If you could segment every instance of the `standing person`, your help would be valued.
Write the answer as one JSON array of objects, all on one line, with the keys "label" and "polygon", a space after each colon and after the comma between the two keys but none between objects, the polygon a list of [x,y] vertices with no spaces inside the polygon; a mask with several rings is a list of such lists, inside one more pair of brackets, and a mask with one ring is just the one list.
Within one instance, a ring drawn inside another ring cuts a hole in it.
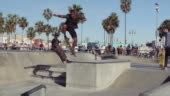
[{"label": "standing person", "polygon": [[74,10],[70,10],[69,14],[65,15],[61,15],[55,14],[52,15],[60,18],[65,18],[66,20],[64,24],[63,23],[63,27],[61,31],[63,32],[65,37],[66,37],[66,33],[64,32],[68,31],[72,38],[73,39],[72,48],[73,52],[72,50],[72,55],[75,55],[74,48],[75,50],[75,46],[77,46],[77,34],[75,30],[76,29],[78,28],[78,25],[77,25],[79,21],[78,15],[76,11]]},{"label": "standing person", "polygon": [[[168,30],[166,29],[164,31],[161,35],[160,37],[161,37],[161,47],[163,52],[162,52],[162,55],[163,55],[162,59],[160,58],[160,61],[162,61],[162,63],[161,68],[166,70],[167,69],[167,64],[168,64],[168,56],[170,56],[170,32],[168,32]],[[163,60],[162,60],[163,59]]]},{"label": "standing person", "polygon": [[170,32],[167,31],[165,35],[165,64],[164,69],[167,69],[168,60],[168,56],[170,56]]},{"label": "standing person", "polygon": [[55,33],[54,36],[54,38],[51,43],[52,43],[52,51],[56,52],[60,58],[63,63],[70,63],[70,62],[67,58],[66,54],[65,54],[63,49],[59,46],[60,41],[58,39],[59,33]]}]

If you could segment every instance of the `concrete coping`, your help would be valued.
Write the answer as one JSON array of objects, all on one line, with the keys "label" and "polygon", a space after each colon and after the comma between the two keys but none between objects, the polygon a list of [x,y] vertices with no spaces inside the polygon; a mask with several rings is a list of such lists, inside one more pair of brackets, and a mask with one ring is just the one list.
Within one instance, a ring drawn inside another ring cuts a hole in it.
[{"label": "concrete coping", "polygon": [[129,60],[115,59],[113,60],[98,60],[84,61],[72,61],[71,64],[78,64],[76,63],[80,64],[78,63],[87,64],[108,64],[112,63],[116,64],[122,62],[122,63],[126,62],[130,62],[130,60]]}]

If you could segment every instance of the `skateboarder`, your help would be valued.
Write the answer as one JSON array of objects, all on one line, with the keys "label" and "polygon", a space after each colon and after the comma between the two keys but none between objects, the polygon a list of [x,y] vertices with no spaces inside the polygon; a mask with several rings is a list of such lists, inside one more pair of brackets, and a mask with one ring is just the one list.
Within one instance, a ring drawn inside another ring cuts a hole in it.
[{"label": "skateboarder", "polygon": [[61,59],[63,63],[70,63],[70,62],[67,58],[67,57],[64,52],[64,51],[59,45],[60,41],[58,39],[59,33],[55,33],[54,36],[54,38],[51,43],[52,43],[52,50],[57,53],[60,58]]},{"label": "skateboarder", "polygon": [[73,40],[72,47],[72,51],[73,49],[72,54],[73,55],[75,55],[74,48],[75,50],[75,46],[77,46],[77,35],[75,29],[79,28],[78,27],[78,25],[77,25],[79,21],[79,19],[76,11],[72,10],[70,10],[69,14],[65,15],[61,15],[55,14],[52,15],[60,18],[65,18],[66,20],[66,22],[64,23],[62,31],[64,32],[68,31],[70,34]]}]

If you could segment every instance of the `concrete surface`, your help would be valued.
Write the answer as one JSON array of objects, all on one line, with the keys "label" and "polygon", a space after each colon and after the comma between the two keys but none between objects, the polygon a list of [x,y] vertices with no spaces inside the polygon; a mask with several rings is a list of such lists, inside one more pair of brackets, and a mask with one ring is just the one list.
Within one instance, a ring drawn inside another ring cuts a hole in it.
[{"label": "concrete surface", "polygon": [[[162,70],[161,71],[158,65],[154,65],[146,64],[147,65],[139,64],[132,65],[132,68],[124,72],[116,79],[114,83],[110,82],[113,84],[107,84],[111,86],[101,90],[86,90],[78,88],[76,89],[72,88],[68,88],[58,85],[60,84],[49,83],[45,80],[51,80],[49,79],[43,80],[45,79],[37,78],[31,77],[30,79],[30,75],[24,67],[33,66],[39,64],[50,65],[54,65],[61,64],[61,60],[59,58],[55,53],[51,52],[0,52],[0,96],[19,96],[19,94],[34,87],[36,85],[42,83],[46,85],[47,87],[47,96],[139,96],[140,93],[146,92],[156,88],[159,88],[164,81],[170,74],[169,68],[168,67],[168,71]],[[82,66],[89,67],[89,65],[85,66],[86,64],[83,65],[83,62],[89,63],[91,62],[95,62],[95,63],[91,64],[94,68],[96,63],[101,63],[102,66],[100,70],[102,73],[99,77],[100,79],[100,76],[105,75],[103,70],[101,70],[106,68],[102,63],[107,61],[102,61],[98,59],[97,61],[94,60],[94,55],[87,53],[78,53],[77,52],[76,57],[71,56],[67,54],[68,58],[74,62],[72,63],[78,63],[82,64]],[[110,67],[107,71],[113,72]],[[113,60],[109,60],[106,62],[113,62]],[[84,72],[89,72],[86,70],[84,70]],[[81,76],[86,77],[84,74]],[[105,77],[101,79],[105,80]],[[72,64],[71,64],[67,66],[74,65]],[[83,67],[81,68],[84,69]]]},{"label": "concrete surface", "polygon": [[29,80],[30,78],[27,73],[24,67],[37,65],[40,64],[44,65],[46,64],[50,65],[51,64],[60,64],[62,63],[58,56],[54,53],[50,52],[0,52],[0,84],[2,84],[22,81]]},{"label": "concrete surface", "polygon": [[6,85],[8,84],[2,85],[0,87],[0,96],[19,96],[23,93],[39,85],[40,85],[40,83],[36,83],[31,81],[26,81],[22,82],[19,82],[11,84]]},{"label": "concrete surface", "polygon": [[170,96],[170,91],[169,93],[170,89],[170,82],[168,83],[166,83],[163,85],[151,90],[149,90],[140,94],[140,96]]},{"label": "concrete surface", "polygon": [[67,75],[66,84],[67,88],[75,88],[88,89],[92,89],[96,90],[99,89],[103,89],[109,86],[114,83],[114,82],[120,75],[121,74],[126,70],[130,68],[130,62],[126,61],[119,60],[115,60],[111,62],[106,61],[104,62],[100,61],[96,62],[73,62],[72,64],[68,64],[67,67]]}]

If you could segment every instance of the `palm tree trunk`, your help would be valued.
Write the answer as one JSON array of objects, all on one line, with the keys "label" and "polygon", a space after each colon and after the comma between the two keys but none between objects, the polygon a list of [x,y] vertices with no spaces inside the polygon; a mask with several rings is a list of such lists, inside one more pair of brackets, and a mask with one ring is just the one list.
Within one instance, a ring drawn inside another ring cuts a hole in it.
[{"label": "palm tree trunk", "polygon": [[7,43],[10,43],[10,33],[7,33],[8,37]]},{"label": "palm tree trunk", "polygon": [[39,34],[39,41],[40,39],[41,36],[40,35],[42,34]]},{"label": "palm tree trunk", "polygon": [[21,42],[23,43],[24,42],[23,39],[23,35],[24,31],[23,33],[24,30],[22,30],[22,37]]},{"label": "palm tree trunk", "polygon": [[125,15],[125,32],[124,43],[126,46],[127,41],[126,34],[126,12]]},{"label": "palm tree trunk", "polygon": [[105,36],[106,38],[105,33],[105,29],[104,31],[104,47],[106,44],[106,39]]},{"label": "palm tree trunk", "polygon": [[109,34],[109,45],[113,45],[113,33],[111,31]]},{"label": "palm tree trunk", "polygon": [[81,44],[82,46],[83,34],[83,24],[81,22]]},{"label": "palm tree trunk", "polygon": [[110,42],[110,33],[108,33],[107,40],[107,46]]},{"label": "palm tree trunk", "polygon": [[113,44],[113,33],[111,31],[110,36],[110,43],[112,47]]},{"label": "palm tree trunk", "polygon": [[32,46],[33,48],[32,43],[32,39],[30,39],[30,43],[31,47],[30,49],[32,50]]},{"label": "palm tree trunk", "polygon": [[47,39],[48,49],[49,51],[49,35],[47,35]]}]

